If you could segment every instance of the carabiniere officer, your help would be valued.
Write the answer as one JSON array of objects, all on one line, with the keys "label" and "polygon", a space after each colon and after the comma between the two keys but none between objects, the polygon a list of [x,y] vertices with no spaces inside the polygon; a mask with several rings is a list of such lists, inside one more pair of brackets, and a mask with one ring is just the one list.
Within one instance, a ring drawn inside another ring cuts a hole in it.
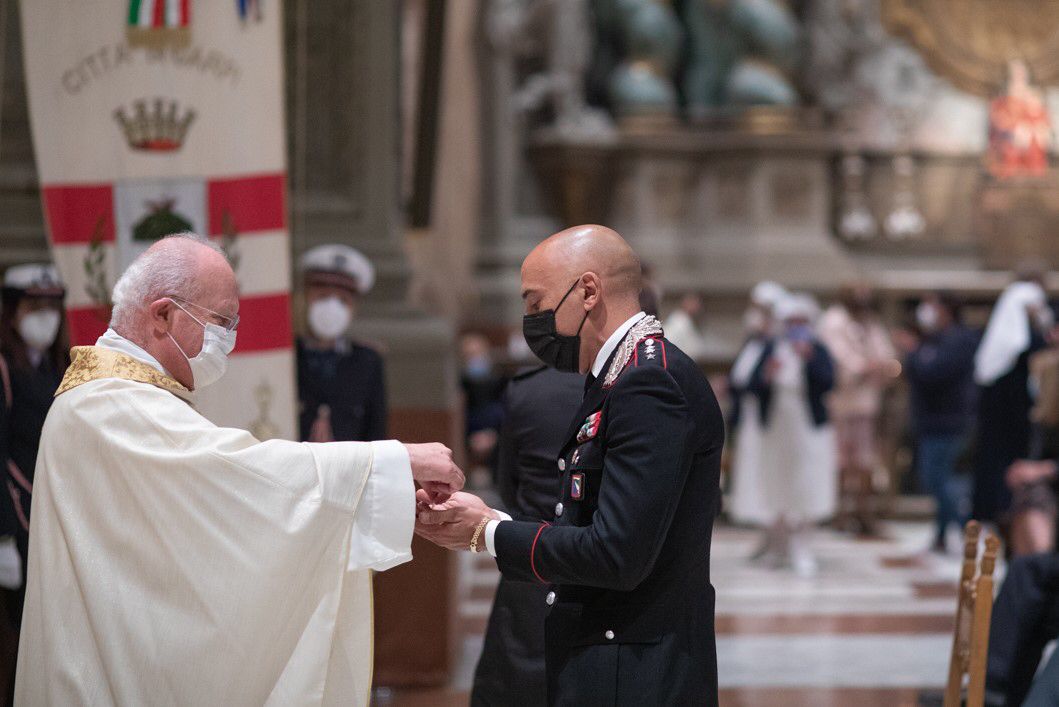
[{"label": "carabiniere officer", "polygon": [[559,705],[717,705],[717,685],[714,616],[715,594],[708,574],[712,525],[719,509],[719,471],[724,432],[721,413],[710,386],[691,359],[665,339],[658,320],[639,311],[640,265],[636,255],[616,232],[600,226],[582,226],[563,231],[542,242],[523,262],[524,334],[533,352],[554,368],[589,373],[584,400],[569,427],[556,464],[561,486],[552,523],[509,520],[468,493],[457,493],[445,503],[433,506],[421,493],[416,533],[448,548],[491,552],[505,578],[547,584],[545,646],[549,704]]}]

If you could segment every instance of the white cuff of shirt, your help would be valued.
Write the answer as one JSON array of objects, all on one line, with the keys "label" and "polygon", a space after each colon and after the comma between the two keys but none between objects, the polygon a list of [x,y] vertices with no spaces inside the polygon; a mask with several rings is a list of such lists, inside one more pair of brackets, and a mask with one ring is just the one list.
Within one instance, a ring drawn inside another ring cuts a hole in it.
[{"label": "white cuff of shirt", "polygon": [[415,490],[408,453],[404,445],[397,440],[371,442],[373,455],[372,466],[354,517],[349,564],[349,570],[366,569],[384,571],[412,559],[411,548],[415,518]]},{"label": "white cuff of shirt", "polygon": [[494,509],[492,510],[500,516],[500,520],[492,520],[488,522],[485,528],[485,539],[486,549],[491,556],[496,557],[495,543],[494,539],[497,526],[504,521],[511,521],[512,517],[505,512]]}]

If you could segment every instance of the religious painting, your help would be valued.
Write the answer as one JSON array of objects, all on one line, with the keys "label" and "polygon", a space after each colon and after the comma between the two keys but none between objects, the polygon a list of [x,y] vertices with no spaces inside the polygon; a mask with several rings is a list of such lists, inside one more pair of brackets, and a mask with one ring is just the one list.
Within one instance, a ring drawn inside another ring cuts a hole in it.
[{"label": "religious painting", "polygon": [[1003,93],[989,101],[989,137],[987,157],[987,166],[991,174],[998,179],[1017,177],[1041,177],[1048,171],[1048,150],[1052,143],[1052,132],[1049,114],[1040,90],[1031,84],[1028,67],[1020,59],[1009,62],[1009,73],[1007,85]]}]

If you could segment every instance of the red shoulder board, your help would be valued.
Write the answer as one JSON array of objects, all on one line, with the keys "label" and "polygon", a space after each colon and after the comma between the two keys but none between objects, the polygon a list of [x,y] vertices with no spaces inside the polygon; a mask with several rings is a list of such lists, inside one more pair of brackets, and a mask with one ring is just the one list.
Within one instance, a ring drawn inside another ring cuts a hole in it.
[{"label": "red shoulder board", "polygon": [[648,337],[639,341],[634,351],[633,362],[633,366],[637,367],[652,364],[659,365],[667,369],[666,348],[665,343],[661,337]]}]

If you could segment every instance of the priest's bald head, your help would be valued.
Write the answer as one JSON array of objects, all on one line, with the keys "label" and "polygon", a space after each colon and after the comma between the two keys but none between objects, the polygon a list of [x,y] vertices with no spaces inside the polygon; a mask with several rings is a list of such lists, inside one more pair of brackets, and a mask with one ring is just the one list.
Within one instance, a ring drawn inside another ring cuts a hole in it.
[{"label": "priest's bald head", "polygon": [[170,375],[189,389],[206,386],[223,374],[224,364],[234,342],[239,303],[238,284],[232,269],[220,248],[201,236],[188,232],[166,237],[153,245],[129,266],[114,286],[111,326],[117,333],[141,347],[157,360]]},{"label": "priest's bald head", "polygon": [[640,311],[639,296],[642,286],[640,261],[636,254],[621,236],[611,229],[597,225],[583,225],[561,231],[541,242],[525,259],[522,266],[522,296],[525,311],[524,332],[531,349],[549,365],[564,370],[589,371],[595,358],[609,337],[625,322]]}]

